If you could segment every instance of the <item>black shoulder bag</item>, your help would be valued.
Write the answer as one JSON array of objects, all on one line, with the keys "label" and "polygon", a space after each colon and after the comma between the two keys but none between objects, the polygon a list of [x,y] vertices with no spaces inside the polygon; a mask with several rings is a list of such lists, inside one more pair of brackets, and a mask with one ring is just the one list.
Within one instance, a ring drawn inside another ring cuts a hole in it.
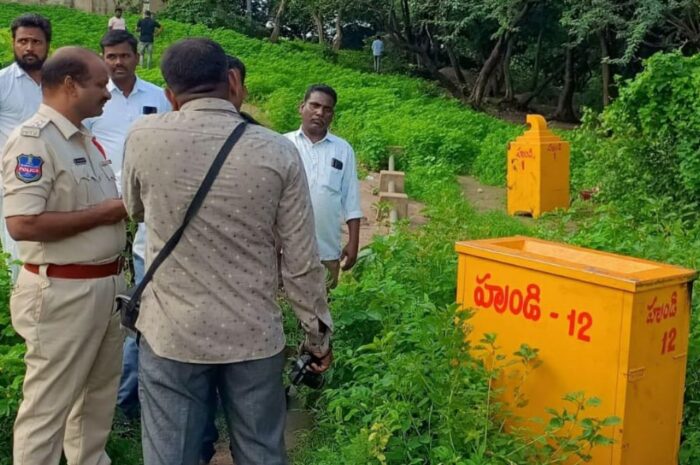
[{"label": "black shoulder bag", "polygon": [[152,263],[141,281],[138,285],[127,290],[125,294],[120,294],[116,296],[117,307],[120,312],[122,326],[137,333],[135,325],[139,315],[141,297],[146,287],[159,267],[171,253],[181,238],[187,225],[196,214],[203,202],[227,157],[246,129],[247,123],[243,122],[233,130],[218,153],[200,186],[194,196],[186,212],[181,225],[167,241]]}]

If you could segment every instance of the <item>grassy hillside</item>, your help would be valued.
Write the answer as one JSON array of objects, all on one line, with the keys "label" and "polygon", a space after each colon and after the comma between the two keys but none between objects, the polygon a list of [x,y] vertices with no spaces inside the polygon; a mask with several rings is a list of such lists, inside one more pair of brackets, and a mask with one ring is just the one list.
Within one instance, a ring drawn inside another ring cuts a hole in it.
[{"label": "grassy hillside", "polygon": [[[229,30],[209,30],[203,27],[163,20],[164,33],[155,40],[156,61],[167,44],[179,38],[191,36],[209,36],[221,43],[229,53],[239,56],[249,68],[248,86],[251,100],[268,112],[275,128],[283,132],[298,126],[297,106],[307,85],[317,82],[324,82],[335,87],[340,96],[334,130],[353,144],[361,161],[373,170],[387,163],[386,146],[405,146],[405,158],[399,162],[405,166],[417,160],[426,160],[431,163],[442,162],[460,172],[468,172],[475,163],[489,168],[480,170],[483,177],[492,182],[502,181],[502,170],[490,169],[493,165],[502,168],[505,143],[521,130],[517,127],[475,112],[444,96],[440,89],[421,80],[396,75],[380,76],[329,63],[317,54],[293,43],[271,44],[244,36]],[[52,19],[55,39],[52,48],[70,44],[77,44],[97,50],[100,36],[106,29],[107,18],[56,7],[30,7]],[[0,26],[9,25],[12,18],[30,8],[17,4],[3,4],[0,14]],[[142,77],[160,84],[162,79],[157,68],[139,72]],[[136,18],[132,16],[127,18],[130,29],[134,30]],[[3,62],[9,58],[5,48]]]}]

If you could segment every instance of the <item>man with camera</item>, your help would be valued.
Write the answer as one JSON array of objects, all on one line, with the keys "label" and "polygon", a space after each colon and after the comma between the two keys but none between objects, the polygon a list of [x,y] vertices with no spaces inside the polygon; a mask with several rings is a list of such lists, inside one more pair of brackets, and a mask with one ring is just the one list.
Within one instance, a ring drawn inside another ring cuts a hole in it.
[{"label": "man with camera", "polygon": [[[85,120],[84,125],[95,135],[97,142],[104,150],[106,157],[115,173],[118,187],[120,187],[125,142],[128,130],[133,123],[145,114],[166,112],[172,110],[163,89],[136,76],[135,71],[139,60],[136,38],[127,31],[115,29],[108,32],[101,38],[100,45],[104,61],[108,68],[110,79],[107,88],[111,95],[111,99],[107,103],[101,116]],[[138,348],[135,338],[131,335],[126,337],[124,344],[122,374],[117,401],[117,405],[126,416],[133,418],[138,416]],[[137,283],[143,278],[146,242],[144,225],[140,223],[132,245],[134,269],[134,278]]]},{"label": "man with camera", "polygon": [[[276,236],[284,246],[283,274],[287,294],[307,336],[303,347],[317,358],[310,369],[323,373],[331,364],[330,338],[332,326],[314,234],[313,215],[303,165],[294,146],[279,135],[258,125],[246,124],[229,98],[237,83],[228,70],[227,56],[221,46],[211,40],[194,38],[177,42],[164,53],[161,69],[167,85],[166,94],[176,112],[144,117],[132,126],[126,141],[123,187],[124,199],[132,218],[145,221],[150,243],[145,255],[148,266],[182,224],[186,224],[181,237],[145,289],[136,326],[142,335],[139,354],[144,460],[146,465],[197,464],[213,385],[219,390],[231,437],[234,460],[237,465],[286,465],[284,444],[285,396],[282,380],[285,340],[277,297]],[[182,220],[214,160],[226,156],[197,213],[188,224]]]}]

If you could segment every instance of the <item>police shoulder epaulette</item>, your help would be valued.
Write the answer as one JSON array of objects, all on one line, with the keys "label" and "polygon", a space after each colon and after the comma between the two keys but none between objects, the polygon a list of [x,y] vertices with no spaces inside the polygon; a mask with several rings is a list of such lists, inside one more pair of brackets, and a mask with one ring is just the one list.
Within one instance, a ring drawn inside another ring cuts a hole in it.
[{"label": "police shoulder epaulette", "polygon": [[48,124],[49,120],[47,119],[38,119],[29,122],[21,127],[21,136],[35,137],[39,137],[41,130]]}]

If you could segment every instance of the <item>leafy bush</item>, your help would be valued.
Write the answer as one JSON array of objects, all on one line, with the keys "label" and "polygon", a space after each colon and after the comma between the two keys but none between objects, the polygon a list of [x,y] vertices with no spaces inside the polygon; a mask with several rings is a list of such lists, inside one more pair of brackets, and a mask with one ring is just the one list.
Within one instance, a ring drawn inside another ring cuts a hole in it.
[{"label": "leafy bush", "polygon": [[252,23],[248,21],[242,8],[240,2],[232,1],[194,0],[170,0],[166,5],[165,9],[160,13],[160,17],[182,22],[196,24],[201,24],[208,27],[224,27],[242,32],[249,35],[260,37],[265,35],[266,31],[256,23]]},{"label": "leafy bush", "polygon": [[628,200],[633,203],[643,197],[666,197],[684,203],[697,201],[700,194],[700,118],[696,110],[700,102],[700,56],[685,57],[676,53],[664,54],[658,53],[645,62],[645,70],[634,79],[622,86],[619,97],[598,119],[589,115],[585,130],[595,133],[595,143],[584,145],[588,162],[584,173],[585,183],[599,187],[605,200]]},{"label": "leafy bush", "polygon": [[23,357],[24,353],[24,345],[20,339],[13,330],[10,323],[9,298],[11,287],[11,277],[7,262],[9,255],[0,253],[0,465],[11,465],[11,449],[12,427],[21,396],[21,389],[24,373]]}]

